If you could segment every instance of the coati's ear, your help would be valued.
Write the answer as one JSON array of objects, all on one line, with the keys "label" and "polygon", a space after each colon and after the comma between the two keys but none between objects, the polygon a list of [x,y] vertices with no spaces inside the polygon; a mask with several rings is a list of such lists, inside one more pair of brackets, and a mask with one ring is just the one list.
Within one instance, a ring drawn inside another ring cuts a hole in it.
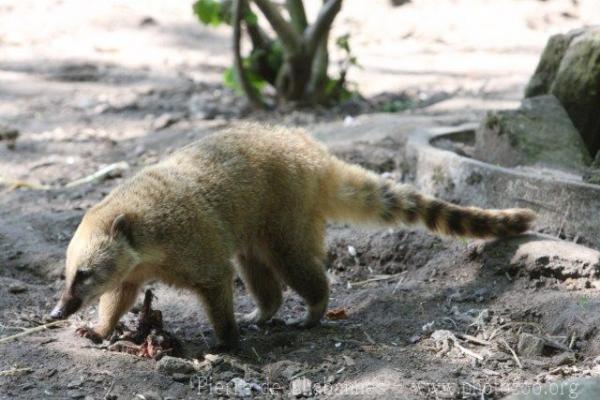
[{"label": "coati's ear", "polygon": [[132,242],[132,217],[126,214],[120,214],[113,220],[110,231],[110,238],[114,239],[121,236],[125,238],[130,242]]}]

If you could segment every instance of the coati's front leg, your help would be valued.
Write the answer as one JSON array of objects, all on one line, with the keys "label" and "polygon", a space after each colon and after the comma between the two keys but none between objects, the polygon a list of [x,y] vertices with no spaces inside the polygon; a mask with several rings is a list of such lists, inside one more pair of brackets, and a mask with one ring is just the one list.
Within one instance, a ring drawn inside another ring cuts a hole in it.
[{"label": "coati's front leg", "polygon": [[99,319],[97,323],[93,328],[87,327],[78,328],[76,331],[79,335],[88,338],[94,342],[99,343],[110,334],[119,320],[133,305],[137,297],[139,290],[139,285],[132,283],[123,283],[120,287],[105,293],[100,298],[98,312]]},{"label": "coati's front leg", "polygon": [[230,265],[227,273],[215,280],[209,283],[203,283],[196,286],[196,290],[199,297],[205,307],[206,313],[213,327],[217,340],[216,350],[230,350],[239,347],[239,331],[234,317],[233,296],[233,272]]}]

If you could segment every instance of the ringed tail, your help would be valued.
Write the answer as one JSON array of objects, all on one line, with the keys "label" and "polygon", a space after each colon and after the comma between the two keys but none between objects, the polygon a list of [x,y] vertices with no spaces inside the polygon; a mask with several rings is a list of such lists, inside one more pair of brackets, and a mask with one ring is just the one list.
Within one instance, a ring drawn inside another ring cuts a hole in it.
[{"label": "ringed tail", "polygon": [[529,229],[536,217],[535,212],[529,209],[518,208],[497,210],[460,206],[422,194],[410,186],[396,183],[358,166],[345,163],[333,157],[325,182],[328,188],[327,216],[335,220],[347,220],[365,223],[375,223],[389,225],[422,223],[431,231],[447,235],[476,238],[506,237],[523,233]]}]

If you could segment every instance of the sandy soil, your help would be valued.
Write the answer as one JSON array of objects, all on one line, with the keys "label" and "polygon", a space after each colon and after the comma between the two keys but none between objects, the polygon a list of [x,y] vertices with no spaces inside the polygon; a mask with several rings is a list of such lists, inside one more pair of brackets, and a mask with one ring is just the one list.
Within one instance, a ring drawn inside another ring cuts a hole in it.
[{"label": "sandy soil", "polygon": [[[29,335],[16,342],[0,343],[0,399],[81,398],[197,398],[253,395],[267,398],[301,395],[303,385],[312,387],[307,396],[427,399],[494,399],[532,385],[571,376],[599,374],[594,358],[600,350],[594,313],[600,301],[589,276],[564,276],[546,267],[547,263],[533,258],[525,269],[511,258],[523,238],[487,243],[444,239],[413,229],[360,230],[355,227],[332,226],[328,236],[329,272],[332,283],[331,308],[345,309],[348,318],[324,321],[322,326],[308,331],[289,328],[277,320],[264,327],[242,326],[243,350],[236,354],[204,359],[212,333],[201,308],[186,294],[155,284],[155,307],[163,311],[165,327],[183,343],[182,358],[197,361],[193,371],[174,375],[156,370],[156,361],[110,351],[74,335],[74,328],[95,319],[94,307],[81,313],[66,327]],[[0,5],[0,122],[22,132],[13,151],[0,144],[0,179],[50,187],[48,191],[0,187],[0,337],[40,325],[59,294],[65,248],[84,211],[135,170],[160,159],[178,147],[244,118],[311,127],[323,122],[340,120],[367,107],[281,112],[274,115],[247,112],[244,101],[221,85],[221,75],[229,62],[229,36],[226,28],[206,29],[193,20],[189,2],[137,1],[84,2],[73,0],[4,0]],[[501,0],[493,2],[428,0],[392,9],[386,1],[348,2],[336,25],[335,34],[349,33],[362,68],[350,74],[371,105],[383,91],[388,98],[407,96],[421,105],[406,111],[407,127],[475,121],[485,109],[515,105],[548,35],[592,22],[594,1],[565,1]],[[402,179],[401,143],[365,142],[331,146],[341,157]],[[71,188],[61,186],[122,160],[131,167],[107,179]],[[545,338],[544,348],[534,355],[514,357],[511,351],[528,331]],[[299,315],[304,309],[297,297],[290,293],[278,318],[285,319]],[[250,311],[252,304],[240,283],[235,291],[238,312]],[[443,338],[444,331],[471,335],[478,339],[456,339],[470,354]]]}]

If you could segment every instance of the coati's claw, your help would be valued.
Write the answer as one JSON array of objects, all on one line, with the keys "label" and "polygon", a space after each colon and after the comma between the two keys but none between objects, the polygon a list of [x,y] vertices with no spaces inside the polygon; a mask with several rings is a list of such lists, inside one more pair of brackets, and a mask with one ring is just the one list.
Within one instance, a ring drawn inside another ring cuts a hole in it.
[{"label": "coati's claw", "polygon": [[80,327],[76,329],[75,333],[80,336],[88,339],[92,341],[93,343],[98,344],[102,343],[103,339],[103,337],[97,333],[94,329],[90,327],[84,326],[85,327]]},{"label": "coati's claw", "polygon": [[250,325],[262,325],[266,324],[269,320],[271,318],[265,318],[263,314],[261,313],[259,309],[256,309],[252,311],[252,312],[244,314],[239,319],[240,323]]}]

